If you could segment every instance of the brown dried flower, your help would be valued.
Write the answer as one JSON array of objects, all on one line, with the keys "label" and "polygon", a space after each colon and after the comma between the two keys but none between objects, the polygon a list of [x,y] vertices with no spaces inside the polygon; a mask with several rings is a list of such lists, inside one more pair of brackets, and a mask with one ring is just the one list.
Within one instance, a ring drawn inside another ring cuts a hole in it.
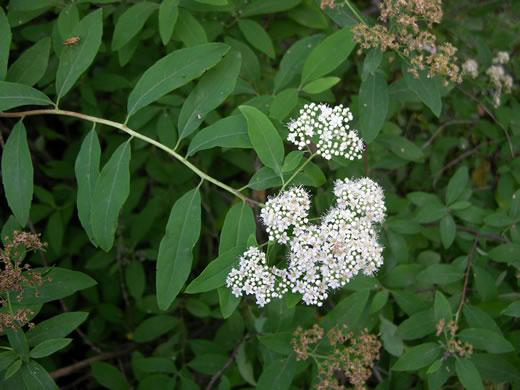
[{"label": "brown dried flower", "polygon": [[[327,333],[328,340],[332,348],[329,354],[321,363],[319,371],[319,382],[314,386],[318,390],[334,389],[338,390],[346,388],[339,382],[338,377],[345,383],[350,383],[356,390],[365,389],[365,384],[372,374],[372,369],[374,365],[374,361],[379,359],[379,351],[382,345],[375,335],[371,334],[365,328],[357,337],[352,331],[348,331],[346,325],[341,328],[332,328]],[[308,345],[318,343],[323,337],[323,329],[315,324],[313,328],[305,331],[301,328],[297,329],[292,340],[294,349],[297,354],[297,360],[305,360],[309,357]]]},{"label": "brown dried flower", "polygon": [[378,48],[382,51],[393,50],[400,52],[410,61],[410,66],[407,70],[412,73],[415,78],[419,77],[418,70],[428,70],[428,77],[440,76],[447,80],[458,83],[462,81],[459,67],[454,63],[458,60],[454,55],[457,50],[451,43],[438,44],[432,31],[433,25],[441,22],[443,15],[441,4],[441,0],[384,0],[380,3],[381,13],[379,19],[383,24],[369,26],[363,23],[357,25],[353,28],[354,40],[360,44],[360,53],[363,49]]},{"label": "brown dried flower", "polygon": [[[26,252],[32,250],[41,250],[47,245],[41,243],[39,235],[23,232],[14,231],[12,239],[7,237],[3,240],[7,242],[0,251],[0,262],[2,266],[0,269],[0,306],[8,306],[11,299],[15,296],[19,302],[22,298],[21,293],[28,287],[39,287],[43,286],[43,278],[40,273],[32,271],[29,264],[21,265]],[[27,308],[19,308],[16,312],[10,311],[4,313],[0,313],[0,332],[10,329],[15,330],[29,322],[29,316],[35,313]]]}]

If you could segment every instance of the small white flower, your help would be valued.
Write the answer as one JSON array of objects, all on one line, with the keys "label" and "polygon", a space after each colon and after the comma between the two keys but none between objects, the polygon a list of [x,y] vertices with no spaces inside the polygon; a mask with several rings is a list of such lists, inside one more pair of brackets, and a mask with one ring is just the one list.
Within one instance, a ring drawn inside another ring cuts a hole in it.
[{"label": "small white flower", "polygon": [[288,141],[296,145],[300,150],[304,148],[312,142],[316,144],[318,154],[328,160],[335,156],[341,156],[351,160],[360,159],[364,148],[363,141],[360,139],[355,130],[350,130],[349,122],[353,119],[352,114],[348,108],[339,105],[332,108],[325,104],[318,104],[313,103],[305,105],[300,111],[300,117],[295,120],[291,120],[287,126],[289,130]]},{"label": "small white flower", "polygon": [[473,59],[469,59],[464,62],[462,66],[463,74],[471,76],[474,79],[478,77],[478,63]]},{"label": "small white flower", "polygon": [[493,64],[505,64],[509,62],[510,58],[509,53],[504,51],[499,51],[501,52],[498,52],[496,57],[493,58]]}]

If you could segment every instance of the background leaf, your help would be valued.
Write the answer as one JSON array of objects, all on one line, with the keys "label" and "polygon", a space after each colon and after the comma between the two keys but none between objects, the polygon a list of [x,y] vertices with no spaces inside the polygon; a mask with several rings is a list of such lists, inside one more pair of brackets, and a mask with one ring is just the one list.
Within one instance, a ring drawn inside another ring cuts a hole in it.
[{"label": "background leaf", "polygon": [[127,108],[129,117],[140,109],[158,99],[164,95],[198,77],[207,70],[216,65],[229,50],[229,46],[219,43],[210,43],[190,48],[177,50],[164,57],[149,68],[138,81],[135,87],[129,95]]},{"label": "background leaf", "polygon": [[79,78],[88,68],[93,62],[100,47],[103,31],[102,12],[101,8],[84,17],[79,24],[74,29],[72,33],[73,37],[79,37],[80,41],[76,44],[65,47],[61,55],[56,77],[56,89],[58,101],[70,90]]},{"label": "background leaf", "polygon": [[9,68],[6,78],[7,81],[15,83],[24,84],[32,87],[35,84],[43,77],[47,69],[49,57],[51,42],[49,37],[42,39],[25,51]]},{"label": "background leaf", "polygon": [[91,210],[91,224],[95,239],[99,246],[107,252],[112,248],[115,233],[117,228],[119,213],[129,194],[130,188],[130,179],[129,166],[131,153],[130,140],[120,145],[112,155],[101,171],[95,185],[92,197],[92,204],[97,206]]},{"label": "background leaf", "polygon": [[96,246],[96,243],[91,223],[91,215],[92,201],[94,190],[99,174],[99,167],[101,152],[100,146],[96,131],[93,128],[87,135],[83,141],[75,163],[75,172],[78,185],[77,198],[78,217],[91,242]]},{"label": "background leaf", "polygon": [[19,224],[24,228],[27,223],[33,195],[33,177],[34,173],[31,156],[27,142],[27,136],[25,127],[22,121],[19,121],[12,130],[6,142],[2,155],[1,166],[2,164],[2,180],[7,201],[11,209]]},{"label": "background leaf", "polygon": [[428,107],[429,107],[436,117],[440,116],[442,105],[441,97],[438,88],[436,80],[427,76],[427,71],[422,71],[418,70],[419,78],[415,78],[411,73],[407,71],[407,66],[403,64],[402,73],[404,78],[409,89],[413,91],[422,102]]},{"label": "background leaf", "polygon": [[195,131],[200,125],[208,113],[220,105],[231,93],[234,89],[241,66],[241,53],[233,52],[224,57],[221,62],[211,69],[204,75],[185,101],[180,112],[178,125],[179,135],[179,139],[184,139]]},{"label": "background leaf", "polygon": [[143,27],[149,17],[157,7],[156,3],[145,1],[141,1],[131,6],[120,16],[115,25],[112,41],[112,50],[117,51],[130,42],[133,37],[139,34]]},{"label": "background leaf", "polygon": [[384,77],[381,73],[376,72],[367,76],[365,80],[361,83],[361,87],[359,92],[360,106],[360,128],[362,137],[365,142],[369,143],[376,138],[379,132],[382,128],[388,111],[389,96],[386,81]]},{"label": "background leaf", "polygon": [[280,176],[284,155],[284,150],[283,143],[276,129],[268,118],[262,112],[255,108],[250,106],[240,106],[239,108],[246,119],[248,124],[248,134],[252,144],[260,159],[264,165],[271,168]]},{"label": "background leaf", "polygon": [[12,36],[10,27],[8,19],[2,7],[0,7],[0,81],[4,79],[6,75],[10,48]]},{"label": "background leaf", "polygon": [[307,58],[304,64],[301,81],[300,85],[304,85],[325,75],[331,72],[347,59],[356,44],[353,40],[353,35],[349,28],[343,28],[323,40],[310,54]]},{"label": "background leaf", "polygon": [[199,237],[201,225],[201,203],[199,189],[193,189],[181,197],[173,206],[169,217],[166,232],[160,244],[157,265],[156,287],[157,289],[157,300],[159,307],[163,310],[167,309],[179,293],[187,279],[191,270],[192,256],[192,251]]},{"label": "background leaf", "polygon": [[163,45],[167,45],[170,40],[172,36],[179,12],[178,9],[178,0],[163,0],[160,5],[158,19],[159,17],[159,31],[161,39]]}]

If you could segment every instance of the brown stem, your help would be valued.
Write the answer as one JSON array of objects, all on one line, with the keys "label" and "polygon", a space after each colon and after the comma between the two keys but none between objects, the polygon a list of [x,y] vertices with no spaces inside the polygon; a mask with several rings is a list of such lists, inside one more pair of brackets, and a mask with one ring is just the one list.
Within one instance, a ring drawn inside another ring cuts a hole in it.
[{"label": "brown stem", "polygon": [[88,366],[93,362],[100,361],[109,360],[120,356],[127,355],[135,349],[135,345],[131,345],[131,346],[119,351],[106,353],[102,353],[96,356],[80,361],[68,366],[59,369],[50,373],[50,376],[55,379],[62,377],[67,376],[75,372]]},{"label": "brown stem", "polygon": [[[456,225],[456,230],[471,233],[475,235],[479,235],[481,237],[496,241],[503,243],[509,243],[509,240],[503,237],[492,234],[486,233],[482,233],[474,229],[459,225]],[[429,223],[425,223],[421,225],[427,227],[432,226],[438,226],[441,224],[438,222],[431,222]]]},{"label": "brown stem", "polygon": [[453,120],[448,122],[447,122],[439,127],[426,143],[424,143],[421,147],[421,149],[425,149],[427,146],[431,144],[434,139],[438,136],[443,129],[449,126],[459,124],[467,124],[474,123],[474,121],[472,120]]},{"label": "brown stem", "polygon": [[242,340],[235,346],[230,357],[223,367],[212,377],[206,388],[206,390],[211,390],[213,386],[216,382],[222,375],[232,363],[240,347],[250,336],[249,334],[246,334]]},{"label": "brown stem", "polygon": [[477,246],[479,238],[480,238],[480,234],[477,232],[472,248],[468,257],[468,264],[465,277],[464,286],[463,288],[461,300],[458,308],[457,311],[455,319],[455,325],[457,325],[459,318],[459,316],[463,306],[465,300],[466,294],[469,278],[469,276],[472,264],[473,256]]}]

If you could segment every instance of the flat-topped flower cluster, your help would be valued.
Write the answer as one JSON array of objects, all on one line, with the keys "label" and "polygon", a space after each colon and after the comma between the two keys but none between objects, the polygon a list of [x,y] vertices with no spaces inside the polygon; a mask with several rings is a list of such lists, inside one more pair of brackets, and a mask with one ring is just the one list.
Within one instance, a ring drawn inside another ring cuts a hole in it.
[{"label": "flat-topped flower cluster", "polygon": [[319,104],[312,103],[304,105],[300,112],[300,116],[288,124],[289,133],[288,140],[294,144],[301,150],[308,146],[312,142],[316,145],[317,153],[329,161],[334,156],[341,156],[351,160],[357,159],[361,158],[364,147],[362,139],[358,135],[356,130],[350,129],[349,123],[354,118],[349,108],[342,105],[331,107],[322,103]]},{"label": "flat-topped flower cluster", "polygon": [[307,212],[310,208],[309,195],[302,187],[294,187],[268,200],[260,215],[269,233],[269,240],[289,245],[287,268],[281,269],[267,265],[265,254],[255,247],[250,247],[240,259],[239,269],[234,268],[227,277],[227,286],[232,288],[234,296],[255,295],[258,306],[263,306],[273,298],[280,298],[289,291],[303,296],[302,300],[308,305],[321,305],[331,291],[342,287],[360,272],[366,275],[373,275],[383,263],[382,247],[378,242],[376,227],[385,217],[384,193],[381,187],[369,178],[364,178],[357,180],[336,180],[334,193],[337,198],[336,204],[322,219],[319,225],[309,224]]}]

